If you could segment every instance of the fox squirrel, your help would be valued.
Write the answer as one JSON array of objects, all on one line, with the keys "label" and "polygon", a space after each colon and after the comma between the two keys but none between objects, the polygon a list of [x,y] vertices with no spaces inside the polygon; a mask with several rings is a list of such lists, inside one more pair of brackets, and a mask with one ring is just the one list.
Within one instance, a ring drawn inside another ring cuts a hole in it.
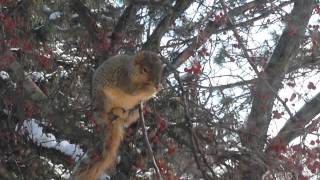
[{"label": "fox squirrel", "polygon": [[85,157],[76,168],[71,179],[82,180],[95,180],[100,177],[102,173],[112,167],[116,158],[118,149],[124,136],[124,126],[128,126],[139,119],[139,110],[137,106],[142,101],[146,101],[158,92],[161,87],[161,79],[163,70],[163,66],[159,58],[154,52],[148,51],[142,51],[133,56],[123,55],[119,55],[112,57],[104,62],[94,73],[92,84],[92,90],[94,114],[95,121],[98,127],[103,129],[102,136],[102,142],[98,143],[98,147],[94,148],[88,152],[88,157]]}]

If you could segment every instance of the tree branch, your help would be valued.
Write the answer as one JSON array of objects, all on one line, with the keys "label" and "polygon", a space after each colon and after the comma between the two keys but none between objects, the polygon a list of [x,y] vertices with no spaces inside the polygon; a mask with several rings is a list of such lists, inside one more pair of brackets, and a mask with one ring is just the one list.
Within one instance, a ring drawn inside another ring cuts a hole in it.
[{"label": "tree branch", "polygon": [[[233,25],[229,24],[226,24],[222,22],[215,22],[210,20],[206,26],[199,34],[199,35],[193,38],[191,44],[180,53],[171,63],[172,69],[175,69],[185,62],[188,58],[192,56],[195,51],[205,43],[206,43],[210,36],[236,27],[243,26],[254,21],[256,21],[265,17],[266,17],[273,12],[273,9],[268,9],[266,8],[261,14],[260,16],[251,19],[247,21],[238,23]],[[258,2],[254,1],[235,8],[229,11],[228,13],[231,19],[232,18],[241,15],[245,12],[256,7],[256,6],[260,6],[263,7],[266,3],[270,2],[266,0],[262,0]],[[292,2],[285,2],[278,6],[281,7],[288,5]]]},{"label": "tree branch", "polygon": [[[97,53],[99,57],[103,60],[107,59],[114,50],[115,52],[118,43],[122,42],[122,41],[118,39],[121,38],[121,34],[125,32],[128,25],[132,19],[133,15],[136,15],[137,8],[136,7],[133,3],[130,3],[124,10],[122,14],[119,18],[116,25],[115,26],[111,35],[110,42],[110,48],[106,49],[103,49],[103,52],[99,52]],[[72,10],[79,14],[82,23],[86,28],[90,34],[91,38],[93,42],[103,43],[107,43],[106,40],[107,36],[105,36],[99,37],[99,33],[104,31],[103,30],[98,28],[96,21],[97,18],[91,13],[89,8],[88,8],[79,0],[71,0],[70,2],[70,6]]]},{"label": "tree branch", "polygon": [[12,172],[11,172],[1,164],[0,165],[0,178],[4,180],[15,180],[18,179],[14,176]]},{"label": "tree branch", "polygon": [[245,80],[232,83],[228,84],[215,86],[211,86],[207,87],[199,85],[198,87],[201,88],[206,89],[210,91],[220,90],[218,91],[220,91],[225,89],[237,87],[244,86],[250,86],[258,80],[256,79],[252,79],[250,80]]},{"label": "tree branch", "polygon": [[288,67],[291,60],[297,55],[299,46],[300,46],[305,34],[305,28],[312,14],[313,0],[306,0],[304,1],[295,1],[293,10],[292,11],[286,27],[283,32],[266,67],[262,73],[260,78],[266,79],[258,82],[253,92],[254,97],[250,114],[247,121],[245,132],[249,132],[255,134],[255,136],[248,136],[242,139],[242,143],[246,146],[255,147],[262,151],[264,145],[267,132],[271,119],[271,115],[272,109],[277,92],[279,91],[284,74],[288,71]]},{"label": "tree branch", "polygon": [[[12,61],[8,66],[8,71],[10,75],[14,80],[18,82],[22,82],[23,86],[24,94],[28,99],[32,101],[37,108],[39,108],[41,114],[41,118],[45,117],[49,119],[54,128],[55,131],[60,130],[65,133],[59,133],[51,132],[58,136],[65,135],[63,138],[69,138],[72,140],[78,139],[80,133],[82,137],[91,137],[90,133],[80,128],[73,122],[69,122],[67,127],[65,121],[63,121],[64,117],[61,117],[61,112],[57,112],[50,104],[48,98],[43,92],[29,77],[25,77],[24,74],[25,73],[22,67],[18,61]],[[48,129],[52,130],[51,128]]]},{"label": "tree branch", "polygon": [[123,33],[125,33],[127,28],[129,24],[132,24],[135,20],[134,16],[136,15],[138,9],[134,3],[130,3],[124,10],[122,14],[118,20],[117,23],[114,28],[111,37],[111,47],[113,51],[117,51],[117,48],[116,48],[118,44],[123,43],[122,41]]},{"label": "tree branch", "polygon": [[194,2],[194,0],[177,0],[174,6],[170,11],[166,13],[166,15],[160,22],[157,26],[156,28],[151,35],[144,44],[143,47],[143,49],[151,50],[155,51],[159,51],[160,43],[161,40],[164,34],[168,31],[171,24]]},{"label": "tree branch", "polygon": [[320,93],[319,93],[314,97],[301,108],[293,117],[288,120],[284,126],[280,131],[277,136],[273,138],[271,142],[268,146],[266,151],[270,153],[271,147],[278,143],[280,143],[284,145],[288,145],[292,140],[306,133],[306,129],[305,126],[310,123],[313,119],[315,117],[320,113]]},{"label": "tree branch", "polygon": [[[189,111],[189,105],[187,101],[187,99],[188,95],[187,95],[180,78],[177,74],[174,74],[175,79],[178,81],[179,88],[181,91],[182,99],[184,108],[184,112],[187,125],[187,129],[189,134],[191,138],[191,146],[190,146],[194,157],[198,168],[200,171],[204,179],[209,180],[213,180],[218,179],[218,178],[212,168],[209,164],[205,156],[201,151],[200,149],[198,140],[195,134],[194,133],[193,127],[193,123],[192,123]],[[207,167],[206,169],[201,166],[200,161],[201,163],[200,158],[201,158],[203,162],[206,166]],[[197,155],[200,154],[200,157]],[[207,171],[208,169],[209,173]],[[209,174],[210,172],[210,176]]]},{"label": "tree branch", "polygon": [[99,31],[98,27],[96,23],[96,19],[92,13],[91,13],[89,8],[88,8],[79,0],[71,0],[70,3],[70,8],[76,12],[80,17],[83,24],[89,32],[93,41],[99,42],[100,40],[100,38],[98,36]]},{"label": "tree branch", "polygon": [[314,67],[319,66],[320,64],[320,56],[316,57],[310,56],[304,56],[302,57],[298,57],[293,61],[295,62],[291,64],[288,70],[288,72],[292,72],[303,68]]},{"label": "tree branch", "polygon": [[151,156],[153,163],[153,165],[158,176],[160,180],[164,180],[163,179],[160,172],[159,168],[158,168],[156,160],[152,149],[148,138],[147,130],[145,125],[144,116],[142,111],[144,108],[143,109],[143,104],[141,101],[140,105],[139,112],[142,123],[142,127],[143,133],[145,140],[146,143],[148,148],[149,156]]}]

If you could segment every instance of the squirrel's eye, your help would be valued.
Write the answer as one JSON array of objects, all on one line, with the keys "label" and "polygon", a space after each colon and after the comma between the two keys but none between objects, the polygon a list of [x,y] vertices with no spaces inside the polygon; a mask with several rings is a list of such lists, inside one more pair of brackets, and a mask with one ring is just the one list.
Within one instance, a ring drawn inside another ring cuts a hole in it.
[{"label": "squirrel's eye", "polygon": [[145,67],[143,67],[143,71],[144,73],[148,73],[150,71]]}]

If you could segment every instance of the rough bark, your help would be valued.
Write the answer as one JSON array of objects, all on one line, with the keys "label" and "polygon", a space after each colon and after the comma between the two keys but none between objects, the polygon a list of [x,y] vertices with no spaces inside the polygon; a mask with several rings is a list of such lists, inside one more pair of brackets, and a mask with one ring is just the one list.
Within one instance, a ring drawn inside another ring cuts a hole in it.
[{"label": "rough bark", "polygon": [[[271,120],[271,116],[276,95],[281,87],[283,78],[289,67],[291,60],[297,56],[298,50],[305,35],[305,30],[312,13],[314,0],[308,0],[302,1],[296,0],[294,2],[294,6],[288,19],[286,28],[284,29],[272,54],[264,70],[260,75],[259,79],[253,91],[253,99],[251,111],[247,120],[246,126],[244,130],[245,135],[241,139],[242,144],[254,153],[261,155],[263,160],[264,154],[264,148],[266,141],[268,128]],[[262,163],[258,167],[253,159],[250,163],[240,166],[242,179],[260,179],[266,168]]]},{"label": "rough bark", "polygon": [[288,20],[287,25],[282,34],[265,69],[261,74],[260,78],[253,91],[253,95],[254,97],[250,114],[247,121],[247,125],[245,129],[246,133],[252,134],[243,139],[243,145],[247,146],[247,147],[256,149],[261,152],[262,152],[266,138],[267,132],[271,119],[272,108],[277,94],[282,85],[282,81],[286,72],[288,71],[288,66],[291,60],[296,57],[298,50],[305,35],[305,29],[312,12],[313,2],[312,0],[305,1],[295,1],[293,10],[290,15],[290,19]]},{"label": "rough bark", "polygon": [[157,26],[156,28],[151,35],[147,40],[143,46],[143,49],[157,51],[155,52],[159,51],[160,43],[161,40],[163,36],[167,31],[168,33],[169,28],[174,21],[194,2],[194,0],[177,0],[174,6],[173,7],[165,16],[160,22]]},{"label": "rough bark", "polygon": [[[305,134],[306,130],[312,131],[312,127],[309,128],[309,129],[305,126],[308,124],[320,113],[320,93],[319,93],[315,96],[308,102],[292,117],[288,120],[284,126],[280,131],[278,134],[271,142],[268,146],[266,152],[270,152],[272,146],[278,143],[281,143],[286,146],[287,145],[293,140],[298,137],[304,134]],[[320,121],[318,120],[320,119],[316,120],[314,121]]]}]

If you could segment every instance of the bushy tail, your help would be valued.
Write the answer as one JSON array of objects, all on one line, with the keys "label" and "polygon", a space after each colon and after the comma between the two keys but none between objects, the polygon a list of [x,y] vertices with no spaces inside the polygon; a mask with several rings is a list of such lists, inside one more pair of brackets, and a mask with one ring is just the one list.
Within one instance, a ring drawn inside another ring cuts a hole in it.
[{"label": "bushy tail", "polygon": [[[89,161],[91,161],[87,165],[87,167],[81,167],[75,171],[72,179],[75,180],[95,180],[99,178],[104,171],[110,169],[113,165],[117,156],[118,149],[122,141],[124,134],[123,126],[122,121],[118,120],[108,124],[108,126],[106,130],[105,139],[103,145],[103,149],[101,154],[100,154],[95,158],[90,159]],[[91,157],[93,156],[89,154],[90,158]]]}]

